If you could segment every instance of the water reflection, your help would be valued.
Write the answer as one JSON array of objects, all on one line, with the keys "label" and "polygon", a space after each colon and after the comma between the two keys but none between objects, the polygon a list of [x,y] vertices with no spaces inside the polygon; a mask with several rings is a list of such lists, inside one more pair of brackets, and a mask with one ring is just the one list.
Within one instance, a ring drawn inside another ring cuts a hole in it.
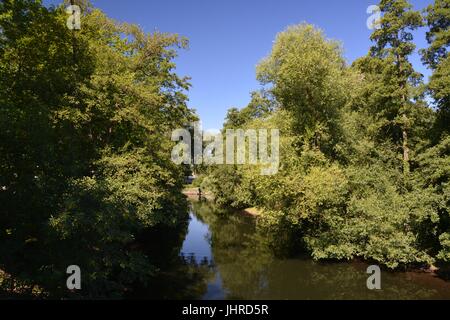
[{"label": "water reflection", "polygon": [[[177,300],[182,299],[191,299],[196,300],[201,299],[208,288],[215,275],[210,260],[203,258],[199,259],[199,255],[194,252],[185,255],[180,253],[189,230],[194,231],[198,230],[188,229],[188,223],[175,229],[171,228],[165,228],[153,229],[151,233],[143,235],[138,241],[143,244],[146,254],[153,259],[151,263],[157,267],[157,272],[155,277],[147,284],[137,284],[128,298],[163,299]],[[203,247],[199,246],[199,251]]]},{"label": "water reflection", "polygon": [[317,263],[308,258],[283,258],[272,248],[281,248],[276,243],[278,238],[274,235],[256,227],[255,218],[237,214],[229,214],[218,210],[209,202],[192,202],[191,218],[189,228],[185,227],[174,239],[170,256],[160,256],[166,262],[161,264],[162,276],[152,284],[152,298],[175,299],[356,299],[450,299],[450,283],[426,274],[382,272],[382,291],[369,291],[366,286],[367,275],[366,271],[367,265],[363,263]]},{"label": "water reflection", "polygon": [[183,244],[181,251],[181,256],[192,256],[197,261],[201,260],[205,260],[211,263],[211,257],[212,255],[211,250],[210,239],[209,241],[210,234],[208,226],[204,223],[199,220],[196,215],[191,212],[190,216],[190,220],[189,227],[186,238]]}]

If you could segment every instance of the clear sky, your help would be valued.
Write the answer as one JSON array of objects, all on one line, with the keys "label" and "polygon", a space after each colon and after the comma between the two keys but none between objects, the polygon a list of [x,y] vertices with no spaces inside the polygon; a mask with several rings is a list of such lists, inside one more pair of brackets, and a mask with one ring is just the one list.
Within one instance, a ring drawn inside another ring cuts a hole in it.
[{"label": "clear sky", "polygon": [[[255,77],[255,68],[259,61],[269,54],[276,35],[290,25],[305,22],[311,23],[321,28],[328,37],[343,42],[346,59],[350,63],[355,59],[366,54],[370,46],[369,37],[372,31],[367,28],[366,23],[370,15],[366,12],[368,7],[378,3],[378,0],[167,0],[163,1],[149,0],[91,0],[94,5],[116,20],[138,24],[147,32],[157,31],[177,33],[190,39],[190,49],[181,52],[177,61],[177,72],[182,76],[186,75],[192,77],[191,82],[193,86],[189,93],[191,107],[196,109],[202,120],[204,129],[220,129],[227,111],[231,107],[245,107],[250,99],[250,92],[261,88]],[[417,70],[428,77],[429,72],[420,62],[420,58],[416,55],[411,59]],[[416,33],[415,41],[419,48],[427,47],[423,29]],[[422,9],[432,2],[432,0],[410,0],[416,10]],[[62,0],[43,0],[47,4],[60,4]]]}]

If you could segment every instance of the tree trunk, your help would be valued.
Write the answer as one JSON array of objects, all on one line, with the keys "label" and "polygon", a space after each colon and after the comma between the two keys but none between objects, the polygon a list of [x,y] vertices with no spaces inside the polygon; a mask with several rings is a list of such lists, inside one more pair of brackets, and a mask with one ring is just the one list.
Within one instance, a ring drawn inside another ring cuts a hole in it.
[{"label": "tree trunk", "polygon": [[[408,120],[407,116],[404,112],[406,112],[407,97],[404,91],[405,91],[407,85],[406,81],[400,81],[400,87],[403,92],[402,97],[402,101],[405,107],[405,109],[402,116],[402,123],[401,127],[402,131],[402,137],[403,159],[403,171],[404,175],[408,175],[410,171],[409,161],[409,157],[408,136],[408,131],[407,133],[408,125]],[[396,53],[396,60],[399,76],[401,78],[403,73],[403,69],[402,67],[400,55]]]},{"label": "tree trunk", "polygon": [[407,122],[408,120],[406,115],[404,113],[403,117],[403,121],[404,121],[402,132],[403,136],[403,171],[406,176],[410,172],[409,155],[408,139],[407,126]]}]

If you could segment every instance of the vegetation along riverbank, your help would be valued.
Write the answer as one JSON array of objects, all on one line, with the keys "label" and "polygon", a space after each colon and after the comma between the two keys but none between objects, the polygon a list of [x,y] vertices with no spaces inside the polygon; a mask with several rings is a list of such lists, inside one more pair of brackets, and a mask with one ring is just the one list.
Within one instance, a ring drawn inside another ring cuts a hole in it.
[{"label": "vegetation along riverbank", "polygon": [[[358,261],[379,265],[384,271],[431,270],[448,280],[450,257],[450,33],[450,0],[430,0],[426,10],[416,10],[408,0],[379,0],[381,20],[370,36],[371,44],[365,55],[348,62],[344,54],[345,44],[327,36],[327,31],[306,22],[280,29],[269,53],[256,67],[256,78],[261,85],[253,89],[248,105],[229,109],[221,133],[229,129],[274,132],[259,140],[272,147],[278,158],[271,175],[263,175],[265,159],[254,151],[254,164],[177,165],[171,156],[177,143],[170,138],[177,130],[189,131],[200,120],[196,111],[188,105],[192,80],[177,70],[178,54],[188,48],[188,39],[177,34],[154,31],[129,23],[116,21],[86,0],[72,0],[56,6],[40,0],[1,0],[0,11],[0,298],[25,298],[74,299],[135,297],[153,287],[152,298],[205,297],[197,293],[207,287],[207,277],[221,275],[243,297],[253,298],[261,287],[260,275],[278,285],[268,297],[303,297],[298,285],[314,290],[315,284],[294,271],[299,264],[313,276],[325,278],[334,272],[314,273],[320,262],[336,262],[343,268],[331,284],[321,283],[331,292],[347,276],[350,289],[364,282],[366,274],[354,278],[345,262]],[[199,262],[181,253],[190,227],[213,230],[197,241],[211,256]],[[205,48],[209,59],[199,59],[211,78],[221,79],[211,66],[223,64],[209,41],[222,38],[210,32]],[[81,270],[82,291],[67,286],[68,267],[75,265]],[[198,200],[198,218],[210,219],[207,224],[192,224],[192,205],[185,196]],[[80,8],[81,28],[71,28],[69,4]],[[183,281],[159,282],[170,270],[183,276]],[[291,280],[282,278],[284,270],[301,280],[296,287],[288,287]],[[124,9],[144,12],[145,0]],[[425,29],[424,45],[418,46],[416,31]],[[429,80],[417,71],[417,63],[430,70]],[[197,148],[217,157],[234,152],[214,153],[201,145]],[[204,197],[214,204],[215,215],[210,215]],[[247,240],[250,233],[259,244],[260,252]],[[223,270],[214,270],[214,253]],[[284,259],[279,265],[269,264],[281,255]],[[300,253],[310,260],[293,260]],[[361,296],[372,298],[364,286]],[[335,293],[316,296],[336,298]],[[251,219],[250,227],[240,223]],[[406,293],[415,292],[415,283]],[[203,20],[189,17],[191,23]]]}]

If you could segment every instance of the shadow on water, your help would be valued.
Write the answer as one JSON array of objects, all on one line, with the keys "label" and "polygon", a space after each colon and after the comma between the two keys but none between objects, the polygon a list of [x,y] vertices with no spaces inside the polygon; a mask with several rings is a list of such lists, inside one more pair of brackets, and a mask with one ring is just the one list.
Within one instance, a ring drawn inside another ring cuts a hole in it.
[{"label": "shadow on water", "polygon": [[161,299],[323,299],[450,299],[450,283],[427,274],[416,273],[382,272],[382,291],[369,291],[366,286],[367,275],[366,270],[368,265],[362,262],[342,263],[317,263],[306,257],[284,258],[275,252],[277,238],[272,234],[267,233],[257,227],[255,218],[239,214],[227,214],[216,209],[212,203],[191,201],[191,211],[189,225],[176,230],[161,230],[155,239],[160,239],[149,246],[148,250],[152,252],[151,256],[160,258],[155,263],[160,270],[159,276],[154,279],[148,288],[144,290],[146,298]]}]

